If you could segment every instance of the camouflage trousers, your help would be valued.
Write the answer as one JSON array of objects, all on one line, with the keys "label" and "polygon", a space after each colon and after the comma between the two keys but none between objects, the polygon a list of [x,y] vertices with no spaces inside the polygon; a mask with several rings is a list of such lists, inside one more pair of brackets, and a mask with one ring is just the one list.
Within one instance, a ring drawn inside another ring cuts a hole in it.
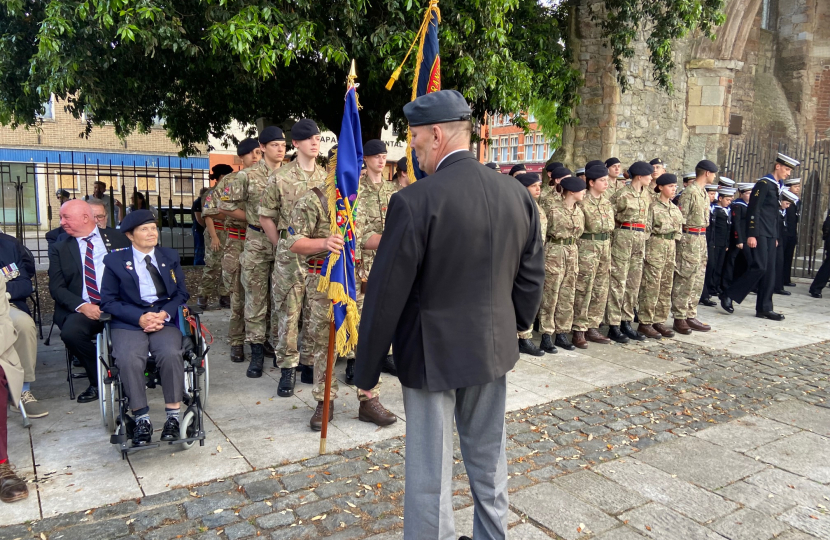
[{"label": "camouflage trousers", "polygon": [[230,292],[231,311],[228,332],[230,345],[243,345],[245,340],[245,327],[244,312],[245,294],[241,282],[240,258],[244,249],[245,241],[240,239],[227,237],[225,245],[222,262],[222,275],[225,288]]},{"label": "camouflage trousers", "polygon": [[220,249],[215,251],[211,247],[211,238],[208,231],[204,230],[205,246],[205,265],[202,278],[197,296],[208,298],[215,294],[218,296],[227,296],[229,293],[222,278],[222,270],[223,248],[227,239],[227,233],[223,230],[217,230],[216,233],[220,242]]},{"label": "camouflage trousers", "polygon": [[[314,367],[314,385],[312,391],[313,398],[319,402],[324,401],[325,393],[325,379],[327,364],[328,345],[330,329],[329,308],[331,303],[326,294],[316,290],[320,277],[316,274],[308,274],[305,280],[306,290],[305,303],[303,309],[303,350],[308,350]],[[330,396],[331,401],[336,399],[339,386],[337,377],[333,375]],[[371,391],[374,397],[379,396],[381,381]],[[361,393],[357,393],[359,401],[365,401],[369,399]]]},{"label": "camouflage trousers", "polygon": [[601,323],[605,312],[609,288],[611,261],[610,251],[611,245],[611,240],[584,240],[580,239],[577,243],[578,249],[578,273],[575,286],[574,313],[573,331],[586,331],[591,328],[597,329]]},{"label": "camouflage trousers", "polygon": [[245,292],[245,306],[244,315],[245,319],[246,339],[248,343],[261,344],[265,342],[268,334],[268,314],[270,298],[270,291],[269,282],[274,261],[274,247],[265,234],[249,228],[247,232],[245,246],[241,261],[241,282]]},{"label": "camouflage trousers", "polygon": [[307,265],[300,260],[305,258],[293,253],[285,245],[281,239],[276,251],[276,258],[271,278],[271,292],[273,300],[272,317],[272,328],[278,367],[282,369],[297,367],[302,359],[304,365],[312,365],[308,352],[304,347],[302,355],[300,351],[300,329],[303,307],[303,302],[306,292],[306,283]]},{"label": "camouflage trousers", "polygon": [[697,306],[704,285],[708,254],[706,239],[705,235],[684,234],[677,245],[675,273],[671,296],[671,313],[675,319],[697,318]]},{"label": "camouflage trousers", "polygon": [[637,306],[637,302],[642,274],[645,244],[647,236],[645,232],[625,229],[616,229],[611,246],[611,268],[609,292],[606,309],[606,322],[610,325],[619,325],[622,320],[632,322],[634,317],[634,310]]},{"label": "camouflage trousers", "polygon": [[541,333],[546,334],[566,333],[571,331],[573,316],[574,291],[578,266],[578,249],[576,245],[545,244],[545,277],[542,302],[539,316]]},{"label": "camouflage trousers", "polygon": [[533,332],[532,327],[531,329],[521,332],[517,332],[517,338],[520,339],[532,339],[533,337]]},{"label": "camouflage trousers", "polygon": [[644,324],[663,323],[668,319],[671,303],[672,286],[674,278],[675,256],[675,241],[652,236],[647,240],[641,287],[639,298],[638,317],[640,322]]}]

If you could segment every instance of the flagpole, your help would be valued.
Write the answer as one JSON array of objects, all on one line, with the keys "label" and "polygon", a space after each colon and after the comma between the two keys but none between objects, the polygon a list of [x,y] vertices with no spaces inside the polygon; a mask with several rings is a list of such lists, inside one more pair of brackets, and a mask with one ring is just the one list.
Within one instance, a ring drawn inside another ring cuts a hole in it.
[{"label": "flagpole", "polygon": [[330,397],[334,359],[335,329],[335,324],[332,319],[329,326],[329,335],[326,370],[325,381],[325,393],[323,403],[323,414],[321,434],[319,454],[322,455],[326,453],[327,427],[328,427],[329,411],[331,401]]}]

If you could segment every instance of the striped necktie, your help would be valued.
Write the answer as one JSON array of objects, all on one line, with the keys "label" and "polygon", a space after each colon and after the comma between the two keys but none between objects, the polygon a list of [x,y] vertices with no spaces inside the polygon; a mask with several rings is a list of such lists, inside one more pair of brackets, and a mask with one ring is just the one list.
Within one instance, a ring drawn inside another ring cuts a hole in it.
[{"label": "striped necktie", "polygon": [[97,284],[96,277],[93,254],[93,244],[91,239],[95,235],[91,235],[88,237],[82,239],[86,241],[87,246],[84,263],[84,275],[87,292],[91,303],[96,304],[100,304],[101,299]]}]

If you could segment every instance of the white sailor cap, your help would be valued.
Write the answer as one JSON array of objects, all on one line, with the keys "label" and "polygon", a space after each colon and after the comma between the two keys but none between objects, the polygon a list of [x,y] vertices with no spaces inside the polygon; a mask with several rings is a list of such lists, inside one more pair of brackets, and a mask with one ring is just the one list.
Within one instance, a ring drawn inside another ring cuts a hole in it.
[{"label": "white sailor cap", "polygon": [[619,174],[616,178],[618,180],[625,180],[625,176],[623,174]]},{"label": "white sailor cap", "polygon": [[794,193],[787,189],[783,189],[781,193],[781,200],[787,200],[794,204],[799,201],[799,197]]},{"label": "white sailor cap", "polygon": [[718,195],[721,196],[734,197],[736,191],[734,188],[726,187],[720,187],[718,190]]},{"label": "white sailor cap", "polygon": [[795,168],[801,165],[799,161],[784,154],[779,152],[777,155],[776,162],[791,168]]},{"label": "white sailor cap", "polygon": [[716,184],[709,184],[705,185],[705,190],[708,191],[717,191],[719,188],[720,187]]},{"label": "white sailor cap", "polygon": [[731,179],[721,176],[719,179],[719,184],[723,186],[729,187],[733,187],[735,185],[735,181]]},{"label": "white sailor cap", "polygon": [[576,175],[584,175],[585,173],[585,168],[583,167],[581,168],[576,169],[575,174]]},{"label": "white sailor cap", "polygon": [[784,181],[784,185],[787,186],[796,185],[801,183],[801,178],[792,178]]},{"label": "white sailor cap", "polygon": [[737,183],[736,187],[738,191],[743,192],[752,190],[755,184],[753,183]]},{"label": "white sailor cap", "polygon": [[684,174],[683,175],[682,177],[684,181],[694,179],[696,178],[696,176],[695,172],[688,172]]}]

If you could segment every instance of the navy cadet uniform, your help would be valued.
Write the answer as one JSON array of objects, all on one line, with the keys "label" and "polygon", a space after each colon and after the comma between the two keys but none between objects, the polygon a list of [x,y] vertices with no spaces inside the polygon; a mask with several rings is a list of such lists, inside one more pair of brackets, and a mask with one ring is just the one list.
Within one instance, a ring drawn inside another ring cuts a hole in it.
[{"label": "navy cadet uniform", "polygon": [[731,217],[731,229],[729,247],[726,258],[722,283],[724,290],[728,289],[732,282],[743,274],[748,266],[748,259],[750,252],[746,242],[746,221],[748,204],[739,196],[744,192],[752,190],[755,185],[751,183],[738,183],[736,196],[729,208]]},{"label": "navy cadet uniform", "polygon": [[[776,273],[776,293],[781,294],[785,286],[795,286],[791,278],[791,274],[794,256],[798,240],[798,224],[800,220],[801,201],[800,198],[797,202],[793,203],[787,208],[785,216],[785,225],[783,241],[779,243],[779,248],[782,252],[782,265],[781,272]],[[788,189],[792,186],[802,183],[800,178],[792,178],[784,181],[784,190]]]},{"label": "navy cadet uniform", "polygon": [[[730,243],[730,234],[732,230],[731,212],[729,208],[718,204],[714,208],[712,214],[712,248],[711,252],[712,256],[712,267],[711,280],[707,285],[710,295],[720,295],[722,291],[722,281],[725,263]],[[718,190],[718,197],[733,197],[735,193],[735,189],[723,187]]]}]

